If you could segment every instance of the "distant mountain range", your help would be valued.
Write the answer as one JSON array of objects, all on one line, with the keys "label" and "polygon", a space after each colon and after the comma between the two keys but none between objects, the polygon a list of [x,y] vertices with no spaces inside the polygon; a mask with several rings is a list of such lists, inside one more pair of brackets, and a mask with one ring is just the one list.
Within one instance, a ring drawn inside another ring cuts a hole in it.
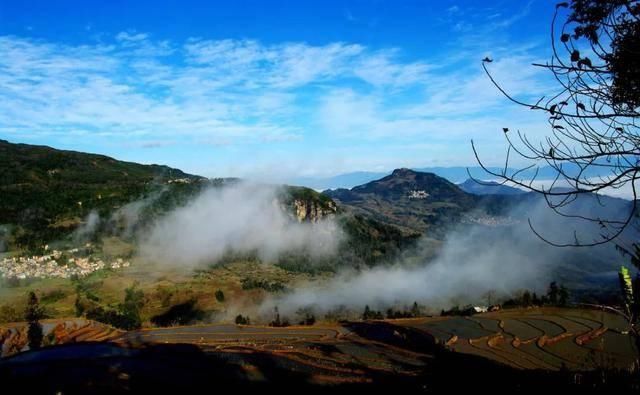
[{"label": "distant mountain range", "polygon": [[493,181],[482,181],[469,178],[465,182],[458,184],[459,188],[468,193],[479,195],[517,195],[527,193],[520,189],[501,184]]},{"label": "distant mountain range", "polygon": [[[458,222],[463,214],[474,211],[474,215],[481,213],[493,216],[504,216],[516,207],[546,204],[544,197],[534,192],[528,192],[494,182],[486,182],[469,179],[457,185],[436,174],[403,168],[394,170],[391,174],[352,188],[328,189],[322,192],[341,205],[355,211],[394,225],[422,233],[434,225],[440,225]],[[626,212],[632,204],[628,200],[612,197],[586,194],[579,197],[575,203],[565,208],[562,212],[573,215],[582,213],[586,216],[600,215],[605,218]],[[554,188],[556,192],[565,190],[562,188]],[[623,214],[616,217],[623,218]],[[521,214],[526,215],[526,210]]]},{"label": "distant mountain range", "polygon": [[[349,188],[382,178],[390,174],[392,171],[384,172],[378,172],[356,171],[328,177],[296,177],[286,181],[294,185],[303,185],[318,190],[322,190],[342,188]],[[496,178],[488,173],[483,168],[476,166],[468,167],[456,166],[454,167],[433,167],[411,168],[415,171],[435,174],[446,179],[451,182],[457,184],[463,183],[471,177],[480,180],[493,180]],[[534,170],[530,170],[519,173],[518,179],[529,180],[535,176],[538,181],[554,180],[557,174],[556,170],[549,166],[544,166],[539,168],[537,175]],[[600,175],[596,169],[590,169],[582,175],[585,177],[596,177]],[[573,168],[570,164],[565,166],[565,172],[570,175],[578,173],[579,169]],[[488,170],[498,174],[505,170],[501,167],[487,167]],[[519,170],[512,168],[507,168],[507,174],[512,174]]]},{"label": "distant mountain range", "polygon": [[[292,179],[289,182],[296,185],[302,185],[319,190],[343,188],[350,188],[380,179],[391,174],[391,171],[387,172],[375,172],[357,171],[337,175],[330,177],[300,177]],[[411,169],[416,171],[435,174],[448,180],[454,183],[459,183],[469,178],[469,172],[474,177],[481,179],[487,179],[490,175],[479,167],[471,167],[468,172],[466,167],[427,167]],[[499,172],[502,168],[490,168],[489,170]]]}]

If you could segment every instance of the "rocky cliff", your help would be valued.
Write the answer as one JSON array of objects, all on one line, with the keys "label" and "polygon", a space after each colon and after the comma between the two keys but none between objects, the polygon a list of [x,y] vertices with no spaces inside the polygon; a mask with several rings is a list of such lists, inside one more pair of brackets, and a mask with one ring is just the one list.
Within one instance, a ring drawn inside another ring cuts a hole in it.
[{"label": "rocky cliff", "polygon": [[338,209],[336,203],[330,198],[309,188],[286,186],[285,193],[282,198],[286,211],[292,214],[295,219],[300,222],[316,222],[336,213]]},{"label": "rocky cliff", "polygon": [[336,213],[337,209],[336,204],[332,201],[326,204],[322,204],[316,201],[296,199],[293,202],[294,214],[299,222],[309,221],[310,222],[316,222],[328,216]]}]

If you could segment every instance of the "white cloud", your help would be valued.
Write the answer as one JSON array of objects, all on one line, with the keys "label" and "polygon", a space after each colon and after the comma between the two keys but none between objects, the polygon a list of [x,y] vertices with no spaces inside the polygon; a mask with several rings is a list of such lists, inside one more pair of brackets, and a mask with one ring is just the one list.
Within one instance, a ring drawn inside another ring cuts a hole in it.
[{"label": "white cloud", "polygon": [[374,54],[373,56],[364,59],[359,63],[354,71],[356,75],[363,80],[373,85],[405,86],[415,84],[423,84],[426,80],[429,67],[426,63],[420,62],[413,62],[400,65],[393,60],[394,55],[394,51],[385,51]]},{"label": "white cloud", "polygon": [[113,43],[73,46],[11,36],[0,37],[0,50],[4,55],[0,61],[0,96],[7,105],[0,109],[0,133],[62,134],[75,130],[87,136],[119,136],[123,138],[156,139],[179,136],[200,141],[225,141],[233,143],[275,141],[288,141],[299,138],[303,126],[293,120],[308,111],[307,107],[298,105],[298,100],[320,84],[332,84],[341,79],[358,80],[365,84],[394,87],[418,82],[419,76],[426,68],[420,63],[404,63],[398,60],[398,51],[376,52],[356,44],[334,43],[317,46],[301,43],[286,43],[268,46],[252,40],[223,40],[215,41],[191,39],[182,45],[152,40],[148,34],[131,31],[118,33]]},{"label": "white cloud", "polygon": [[[550,132],[546,116],[509,102],[491,82],[482,68],[483,49],[478,47],[469,50],[470,56],[437,63],[425,69],[426,75],[419,83],[409,84],[413,90],[410,95],[398,94],[392,91],[362,90],[347,88],[332,89],[324,96],[317,114],[317,123],[334,137],[360,138],[365,141],[386,139],[385,150],[390,142],[395,143],[401,142],[418,146],[423,142],[442,145],[446,148],[436,154],[439,161],[450,159],[449,165],[475,163],[470,143],[472,138],[483,153],[482,159],[489,165],[503,165],[506,144],[502,128],[507,127],[514,131],[520,130],[534,141]],[[533,67],[531,63],[542,62],[534,44],[525,43],[513,48],[495,46],[491,55],[494,60],[488,67],[492,75],[507,92],[525,101],[533,102],[553,90],[553,76],[544,69]],[[523,163],[520,158],[511,158],[516,166]],[[461,155],[462,147],[466,148],[466,155]],[[425,156],[424,161],[434,158]]]},{"label": "white cloud", "polygon": [[142,41],[148,38],[148,34],[132,32],[121,32],[116,35],[116,40],[121,41],[131,41],[133,42]]},{"label": "white cloud", "polygon": [[[428,59],[414,57],[397,48],[369,48],[357,43],[334,42],[317,45],[301,42],[266,44],[253,40],[212,40],[193,38],[180,43],[159,40],[145,33],[125,30],[108,40],[82,45],[69,45],[13,36],[0,36],[0,101],[0,135],[10,139],[15,136],[33,139],[46,136],[49,141],[72,137],[98,145],[106,142],[127,147],[162,147],[178,144],[209,144],[219,148],[243,145],[265,152],[264,156],[252,155],[252,162],[263,160],[257,167],[280,162],[288,155],[306,163],[308,152],[328,152],[343,144],[352,152],[359,145],[378,141],[393,145],[443,147],[423,159],[415,148],[411,157],[401,158],[404,163],[460,161],[472,162],[469,138],[485,141],[487,152],[498,153],[504,144],[497,132],[504,126],[546,130],[544,119],[536,120],[528,114],[517,113],[490,83],[479,65],[488,46],[477,46],[467,37],[456,50]],[[544,91],[544,80],[529,65],[534,59],[535,47],[522,45],[515,50],[495,44],[489,53],[495,60],[490,69],[508,90],[530,96]],[[369,157],[371,149],[359,150],[368,157],[356,158],[349,152],[329,163],[325,154],[313,166],[331,168],[338,162],[350,167],[366,163],[370,169],[391,163],[390,155]],[[277,143],[296,145],[297,151],[269,151]],[[291,163],[292,168],[300,169],[302,163]]]},{"label": "white cloud", "polygon": [[329,217],[315,223],[305,222],[300,223],[290,215],[278,200],[280,189],[271,186],[246,183],[240,183],[222,188],[207,189],[186,205],[171,212],[157,221],[149,231],[142,235],[139,250],[140,255],[152,262],[176,266],[192,266],[214,262],[228,252],[255,252],[265,259],[274,259],[283,252],[304,250],[313,256],[331,256],[336,250],[343,237],[342,232],[335,218]]},{"label": "white cloud", "polygon": [[496,22],[490,26],[497,28],[503,28],[508,27],[528,16],[531,10],[532,5],[534,0],[529,0],[522,9],[518,12],[510,16],[510,17],[499,22]]}]

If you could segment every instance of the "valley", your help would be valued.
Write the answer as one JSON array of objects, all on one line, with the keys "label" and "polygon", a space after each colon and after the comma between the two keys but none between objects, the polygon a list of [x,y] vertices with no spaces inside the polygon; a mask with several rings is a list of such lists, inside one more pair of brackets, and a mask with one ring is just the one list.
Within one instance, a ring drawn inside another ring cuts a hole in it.
[{"label": "valley", "polygon": [[250,393],[255,394],[319,394],[640,393],[640,56],[640,0],[501,1],[343,0],[339,2],[146,0],[128,1],[0,1],[0,362],[0,393],[70,395]]},{"label": "valley", "polygon": [[[16,163],[1,181],[0,194],[7,203],[0,214],[3,252],[0,258],[0,377],[13,383],[30,379],[30,362],[39,359],[46,379],[33,385],[35,389],[81,388],[89,382],[71,380],[58,367],[96,361],[86,377],[97,375],[106,366],[123,366],[100,380],[113,388],[162,385],[145,372],[156,360],[168,362],[175,375],[198,383],[214,368],[228,372],[221,380],[233,385],[260,388],[274,384],[295,370],[299,386],[315,389],[330,387],[342,390],[381,385],[414,390],[423,386],[445,386],[454,370],[467,364],[481,374],[507,375],[506,385],[539,380],[565,385],[592,382],[598,370],[631,370],[638,352],[623,318],[610,312],[582,307],[582,303],[620,303],[618,284],[609,274],[618,270],[622,257],[611,247],[559,252],[530,235],[526,219],[540,214],[543,201],[528,193],[469,193],[438,175],[405,169],[354,188],[319,192],[301,186],[257,185],[232,178],[207,179],[164,167],[123,163],[107,158],[3,142],[2,148]],[[32,292],[36,296],[44,336],[41,350],[30,350],[22,312],[30,307],[25,296]],[[559,280],[571,300],[558,301],[546,285]],[[624,212],[629,202],[605,197],[608,213]],[[201,367],[189,372],[180,365],[183,357],[198,363]],[[77,172],[85,166],[102,179],[86,180]],[[18,189],[29,199],[6,199]],[[409,279],[419,285],[409,292],[402,290]],[[595,202],[586,197],[582,209],[592,210]],[[496,286],[494,277],[500,270],[505,281]],[[50,194],[57,188],[69,189],[69,193]],[[485,257],[487,245],[496,251]],[[371,286],[368,277],[384,286]]]}]

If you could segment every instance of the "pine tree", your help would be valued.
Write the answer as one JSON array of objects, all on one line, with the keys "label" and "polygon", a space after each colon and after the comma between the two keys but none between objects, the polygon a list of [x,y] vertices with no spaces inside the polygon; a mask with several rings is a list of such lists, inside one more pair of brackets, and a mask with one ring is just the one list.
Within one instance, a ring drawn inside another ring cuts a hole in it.
[{"label": "pine tree", "polygon": [[411,310],[411,316],[414,317],[419,317],[420,315],[420,309],[418,303],[417,305],[417,301],[414,301],[414,303]]},{"label": "pine tree", "polygon": [[366,304],[365,309],[362,317],[364,321],[365,320],[369,320],[367,319],[371,318],[371,311],[369,306],[367,305]]},{"label": "pine tree", "polygon": [[548,291],[548,296],[550,304],[555,305],[559,304],[558,303],[558,298],[559,290],[556,282],[554,281],[550,283]]},{"label": "pine tree", "polygon": [[120,313],[122,324],[119,326],[127,330],[131,330],[140,328],[142,323],[140,311],[144,305],[144,294],[142,290],[137,289],[137,285],[135,282],[132,286],[125,289],[125,295],[124,302],[120,306]]},{"label": "pine tree", "polygon": [[28,343],[30,349],[37,349],[41,347],[43,338],[43,332],[42,327],[39,321],[44,315],[39,303],[39,301],[35,293],[32,290],[29,294],[24,317],[28,324]]},{"label": "pine tree", "polygon": [[532,304],[535,306],[539,306],[541,305],[541,301],[538,297],[536,292],[533,292],[532,297]]},{"label": "pine tree", "polygon": [[561,285],[559,290],[558,293],[558,304],[561,306],[567,306],[569,297],[569,292],[567,288],[563,285]]},{"label": "pine tree", "polygon": [[529,307],[531,304],[531,295],[528,290],[525,290],[522,296],[522,305],[525,307]]},{"label": "pine tree", "polygon": [[394,308],[388,308],[387,311],[387,318],[389,319],[393,319],[395,314],[394,310],[392,309]]}]

